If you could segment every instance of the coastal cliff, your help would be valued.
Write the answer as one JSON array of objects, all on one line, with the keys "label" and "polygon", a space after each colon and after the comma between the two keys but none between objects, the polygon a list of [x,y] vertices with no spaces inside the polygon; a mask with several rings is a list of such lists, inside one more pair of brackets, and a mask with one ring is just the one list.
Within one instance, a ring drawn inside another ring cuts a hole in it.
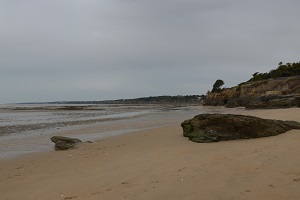
[{"label": "coastal cliff", "polygon": [[250,81],[231,88],[226,88],[219,92],[209,92],[207,95],[203,105],[212,106],[240,107],[244,107],[252,109],[261,108],[279,108],[296,107],[300,107],[300,76],[295,76],[291,77],[271,78],[270,79],[255,81]]}]

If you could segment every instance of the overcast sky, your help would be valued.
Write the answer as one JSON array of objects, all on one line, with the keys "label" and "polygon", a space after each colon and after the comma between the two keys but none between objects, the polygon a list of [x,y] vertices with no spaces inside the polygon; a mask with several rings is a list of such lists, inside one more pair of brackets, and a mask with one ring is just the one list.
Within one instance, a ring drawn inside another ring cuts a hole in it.
[{"label": "overcast sky", "polygon": [[279,62],[298,62],[300,53],[300,0],[131,0],[0,0],[0,103],[78,100],[100,100],[162,95],[179,95],[204,94],[211,89],[216,79],[223,79],[227,88],[249,79],[254,72],[266,72],[277,67]]}]

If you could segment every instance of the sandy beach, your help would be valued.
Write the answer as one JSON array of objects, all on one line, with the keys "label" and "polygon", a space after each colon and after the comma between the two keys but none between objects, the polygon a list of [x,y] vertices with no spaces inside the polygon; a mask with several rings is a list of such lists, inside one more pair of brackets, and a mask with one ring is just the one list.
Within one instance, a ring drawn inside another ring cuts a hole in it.
[{"label": "sandy beach", "polygon": [[[242,199],[251,200],[255,199],[270,200],[300,200],[300,130],[293,130],[277,136],[264,138],[204,144],[192,143],[182,136],[182,130],[179,123],[163,127],[129,133],[124,135],[106,138],[90,144],[83,144],[77,149],[66,151],[54,151],[40,153],[0,160],[0,200],[31,200],[35,199],[44,200],[63,200],[72,199],[77,200],[86,199],[91,200],[106,199],[141,199],[146,200],[151,199],[194,200],[198,199],[213,200]],[[251,110],[218,108],[223,113],[231,113],[258,116],[264,118],[300,121],[300,108],[269,110]]]}]

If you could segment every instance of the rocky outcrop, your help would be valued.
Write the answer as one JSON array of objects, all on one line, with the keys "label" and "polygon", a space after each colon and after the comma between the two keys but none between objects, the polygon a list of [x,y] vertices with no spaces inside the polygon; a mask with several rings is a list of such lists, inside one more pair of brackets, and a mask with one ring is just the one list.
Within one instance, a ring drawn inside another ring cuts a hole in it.
[{"label": "rocky outcrop", "polygon": [[224,89],[222,92],[216,93],[208,93],[204,102],[203,105],[212,106],[240,107],[246,107],[250,109],[263,108],[279,108],[296,107],[300,107],[299,103],[300,91],[300,76],[294,76],[296,77],[291,77],[258,81],[243,83],[238,86]]},{"label": "rocky outcrop", "polygon": [[76,138],[65,137],[61,136],[54,136],[50,138],[51,141],[55,143],[55,149],[58,150],[65,150],[72,149],[76,148],[79,143],[82,143],[82,141]]},{"label": "rocky outcrop", "polygon": [[222,141],[242,139],[257,138],[263,137],[274,136],[283,133],[292,129],[300,129],[300,123],[293,121],[286,121],[266,119],[250,116],[239,115],[225,114],[200,114],[191,119],[184,121],[181,125],[183,129],[183,135],[191,140],[191,141],[201,143],[205,143]]},{"label": "rocky outcrop", "polygon": [[271,95],[269,96],[263,96],[256,99],[251,102],[245,106],[248,109],[261,109],[261,108],[265,109],[280,108],[299,107],[300,107],[300,95]]}]

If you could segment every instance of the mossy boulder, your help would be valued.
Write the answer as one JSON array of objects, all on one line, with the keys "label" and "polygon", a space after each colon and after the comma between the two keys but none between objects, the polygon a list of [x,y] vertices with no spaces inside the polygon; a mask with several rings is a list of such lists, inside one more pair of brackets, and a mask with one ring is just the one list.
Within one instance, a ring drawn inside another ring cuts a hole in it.
[{"label": "mossy boulder", "polygon": [[266,119],[250,116],[241,115],[225,114],[200,114],[191,119],[184,121],[181,125],[183,129],[183,136],[188,137],[191,141],[201,143],[205,143],[222,141],[242,139],[257,138],[263,137],[274,136],[288,131],[292,129],[300,129],[300,123],[293,121],[287,121]]}]

